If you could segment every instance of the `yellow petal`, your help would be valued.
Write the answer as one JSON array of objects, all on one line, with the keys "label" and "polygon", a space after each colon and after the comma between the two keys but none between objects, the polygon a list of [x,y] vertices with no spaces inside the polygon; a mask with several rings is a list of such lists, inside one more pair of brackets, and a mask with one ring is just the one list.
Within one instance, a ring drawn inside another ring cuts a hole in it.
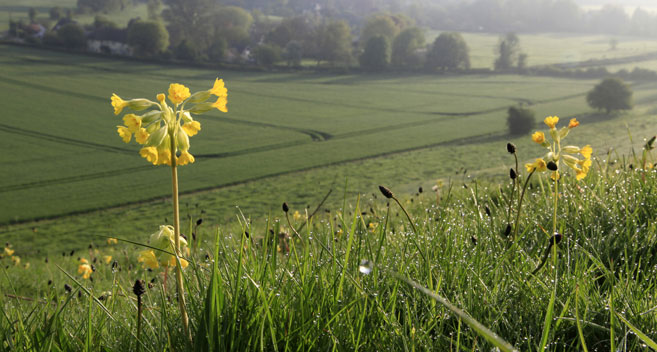
[{"label": "yellow petal", "polygon": [[124,126],[117,126],[117,132],[124,142],[125,143],[129,143],[131,139],[132,135],[132,134],[128,128]]},{"label": "yellow petal", "polygon": [[186,99],[190,97],[190,93],[189,88],[183,85],[176,83],[171,83],[168,92],[169,96],[169,100],[175,104],[179,104]]},{"label": "yellow petal", "polygon": [[549,127],[552,129],[554,129],[559,120],[559,117],[555,116],[549,116],[544,119],[544,123]]},{"label": "yellow petal", "polygon": [[545,142],[545,136],[543,132],[538,131],[533,134],[532,135],[532,140],[537,143],[539,144],[543,144],[541,143]]}]

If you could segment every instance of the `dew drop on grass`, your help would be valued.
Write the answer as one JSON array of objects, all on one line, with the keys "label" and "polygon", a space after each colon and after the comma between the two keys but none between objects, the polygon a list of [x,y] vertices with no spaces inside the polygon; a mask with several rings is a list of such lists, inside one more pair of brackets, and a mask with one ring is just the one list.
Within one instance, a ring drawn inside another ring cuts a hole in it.
[{"label": "dew drop on grass", "polygon": [[359,272],[365,275],[367,275],[371,273],[372,269],[372,264],[369,260],[363,259],[360,264],[359,267]]}]

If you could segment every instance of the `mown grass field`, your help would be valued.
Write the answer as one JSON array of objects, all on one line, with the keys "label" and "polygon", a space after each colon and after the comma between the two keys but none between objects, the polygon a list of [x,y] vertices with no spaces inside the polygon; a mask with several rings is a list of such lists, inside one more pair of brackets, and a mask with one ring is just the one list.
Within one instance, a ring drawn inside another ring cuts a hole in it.
[{"label": "mown grass field", "polygon": [[[222,72],[94,58],[5,46],[0,57],[0,65],[9,69],[0,72],[6,115],[0,126],[4,178],[0,179],[2,238],[23,245],[17,239],[46,244],[51,252],[96,241],[88,234],[118,234],[137,239],[170,217],[166,201],[130,206],[125,205],[155,199],[164,199],[170,195],[168,170],[151,166],[138,156],[138,146],[123,144],[114,129],[122,121],[112,114],[108,96],[115,92],[126,98],[139,97],[166,90],[170,82],[186,83],[194,90],[206,89],[217,75],[225,79],[229,90],[229,114],[216,112],[198,117],[204,128],[193,140],[191,152],[197,156],[197,163],[181,169],[181,191],[194,193],[182,199],[188,214],[205,212],[207,218],[222,222],[234,217],[238,205],[247,215],[260,216],[288,201],[300,209],[317,204],[330,188],[335,189],[328,202],[340,205],[343,193],[371,193],[377,182],[400,186],[411,194],[420,186],[430,188],[438,178],[446,182],[479,173],[503,173],[508,163],[498,153],[508,139],[505,119],[507,106],[525,101],[537,112],[537,121],[548,115],[575,116],[590,126],[583,134],[602,156],[608,147],[622,147],[619,152],[626,153],[631,142],[626,126],[636,133],[634,145],[640,145],[653,121],[656,84],[634,85],[637,106],[631,113],[612,118],[593,115],[583,98],[595,81],[513,76],[352,75],[340,74]],[[14,222],[118,206],[122,208],[65,219],[10,225]],[[512,139],[521,147],[531,145],[527,137]],[[65,242],[50,243],[50,235]]]}]

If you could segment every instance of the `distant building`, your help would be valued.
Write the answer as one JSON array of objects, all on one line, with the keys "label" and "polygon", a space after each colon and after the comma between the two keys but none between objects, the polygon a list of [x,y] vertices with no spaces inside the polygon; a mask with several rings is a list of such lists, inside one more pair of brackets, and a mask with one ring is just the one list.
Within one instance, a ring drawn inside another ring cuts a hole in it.
[{"label": "distant building", "polygon": [[46,28],[42,25],[37,23],[33,23],[23,27],[23,30],[26,36],[35,38],[42,39],[46,32]]}]

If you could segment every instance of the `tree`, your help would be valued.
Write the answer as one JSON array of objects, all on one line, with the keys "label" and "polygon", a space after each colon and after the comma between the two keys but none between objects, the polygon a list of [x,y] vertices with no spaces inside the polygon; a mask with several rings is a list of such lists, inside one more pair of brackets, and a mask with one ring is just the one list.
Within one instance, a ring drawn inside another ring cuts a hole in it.
[{"label": "tree", "polygon": [[215,7],[211,0],[166,0],[167,7],[162,12],[162,16],[167,24],[167,29],[170,35],[170,41],[172,46],[176,46],[184,39],[194,42],[198,47],[202,42],[205,46],[209,43],[213,32],[209,18],[210,14],[214,11]]},{"label": "tree", "polygon": [[443,32],[436,38],[427,55],[426,67],[430,69],[452,70],[461,69],[470,69],[469,48],[460,33],[452,32]]},{"label": "tree", "polygon": [[128,43],[135,51],[138,56],[155,56],[166,50],[169,45],[169,35],[162,22],[156,21],[150,21],[138,20],[132,22],[128,28],[127,37]]},{"label": "tree", "polygon": [[416,52],[425,45],[425,38],[422,30],[417,27],[412,27],[404,30],[396,36],[392,44],[391,62],[394,66],[401,67],[415,67],[420,65],[420,59]]},{"label": "tree", "polygon": [[57,31],[57,36],[62,45],[69,49],[80,49],[86,45],[86,38],[83,30],[81,26],[76,23],[72,22],[64,25],[60,27]]},{"label": "tree", "polygon": [[218,38],[212,43],[208,49],[208,59],[215,61],[221,61],[224,59],[225,53],[228,47],[226,40],[222,38]]},{"label": "tree", "polygon": [[57,6],[50,8],[49,13],[49,18],[52,20],[59,20],[59,19],[64,17],[64,11],[61,7]]},{"label": "tree", "polygon": [[533,129],[535,125],[535,114],[533,110],[519,106],[511,106],[508,110],[507,125],[509,129],[509,133],[512,135],[521,135],[529,133]]},{"label": "tree", "polygon": [[254,20],[250,13],[242,8],[234,6],[225,6],[218,9],[212,14],[210,16],[209,20],[214,28],[213,39],[222,38],[224,39],[232,46],[246,47],[249,39],[249,30]]},{"label": "tree", "polygon": [[382,36],[374,36],[367,41],[364,52],[359,57],[360,66],[365,69],[374,70],[382,70],[388,66],[390,54],[389,45],[386,38]]},{"label": "tree", "polygon": [[517,64],[520,50],[519,41],[518,36],[514,33],[508,33],[508,34],[500,38],[498,44],[495,49],[496,53],[498,57],[495,61],[494,66],[496,70],[505,70],[509,69],[513,67]]},{"label": "tree", "polygon": [[370,17],[361,31],[359,42],[362,49],[366,46],[369,39],[375,36],[383,36],[391,43],[400,31],[411,25],[412,20],[402,15],[393,15],[381,14]]},{"label": "tree", "polygon": [[633,92],[620,78],[606,78],[593,88],[587,95],[587,103],[593,108],[601,110],[604,109],[608,115],[613,110],[628,110],[633,108],[632,98]]},{"label": "tree", "polygon": [[325,60],[332,64],[341,63],[348,64],[351,59],[351,33],[349,25],[345,21],[337,20],[331,20],[321,25],[317,28],[316,35],[317,50],[316,57],[317,61]]},{"label": "tree", "polygon": [[270,44],[264,44],[255,48],[254,56],[257,64],[263,66],[267,67],[271,67],[275,63],[280,60],[281,56],[281,50],[278,46]]},{"label": "tree", "polygon": [[288,42],[284,49],[284,53],[283,55],[287,62],[288,66],[300,66],[303,55],[303,46],[300,41],[293,40]]}]

